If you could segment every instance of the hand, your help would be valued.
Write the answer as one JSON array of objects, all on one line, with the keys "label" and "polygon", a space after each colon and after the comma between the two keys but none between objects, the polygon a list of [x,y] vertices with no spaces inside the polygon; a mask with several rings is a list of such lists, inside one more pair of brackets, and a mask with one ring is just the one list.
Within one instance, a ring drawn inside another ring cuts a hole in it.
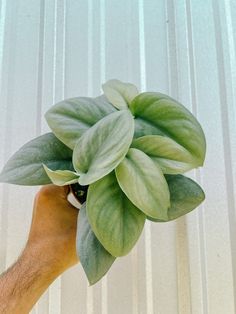
[{"label": "hand", "polygon": [[79,262],[76,252],[76,243],[75,243],[77,223],[78,210],[68,202],[67,197],[70,190],[68,186],[60,187],[53,185],[48,185],[43,187],[42,187],[35,197],[32,221],[27,245],[38,247],[42,250],[48,259],[48,263],[53,263],[58,270],[63,271]]},{"label": "hand", "polygon": [[32,221],[28,239],[25,249],[15,264],[0,276],[0,313],[15,314],[25,314],[29,312],[42,294],[55,279],[63,272],[70,267],[74,265],[79,261],[76,252],[76,245],[75,241],[77,224],[78,210],[67,201],[67,196],[69,192],[69,187],[60,187],[50,185],[42,187],[35,197]]}]

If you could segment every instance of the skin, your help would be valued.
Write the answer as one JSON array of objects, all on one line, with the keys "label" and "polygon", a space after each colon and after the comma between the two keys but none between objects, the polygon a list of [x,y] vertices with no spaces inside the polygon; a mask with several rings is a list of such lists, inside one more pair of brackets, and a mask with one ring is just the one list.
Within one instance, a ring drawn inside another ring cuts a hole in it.
[{"label": "skin", "polygon": [[78,210],[67,201],[67,196],[69,192],[69,187],[58,187],[51,184],[40,189],[35,198],[31,226],[27,242],[25,248],[15,264],[10,267],[7,271],[0,276],[0,314],[22,314],[29,313],[34,305],[43,293],[55,279],[67,269],[79,262],[76,252],[76,246],[75,241],[77,224]]}]

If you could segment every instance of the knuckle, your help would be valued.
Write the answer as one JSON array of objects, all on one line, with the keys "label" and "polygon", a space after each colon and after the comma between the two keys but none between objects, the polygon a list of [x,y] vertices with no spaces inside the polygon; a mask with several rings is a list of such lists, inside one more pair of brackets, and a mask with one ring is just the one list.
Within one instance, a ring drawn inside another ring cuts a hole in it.
[{"label": "knuckle", "polygon": [[39,201],[39,199],[44,199],[50,197],[55,193],[53,193],[53,189],[52,185],[46,185],[42,187],[41,187],[39,191],[37,192],[36,197]]}]

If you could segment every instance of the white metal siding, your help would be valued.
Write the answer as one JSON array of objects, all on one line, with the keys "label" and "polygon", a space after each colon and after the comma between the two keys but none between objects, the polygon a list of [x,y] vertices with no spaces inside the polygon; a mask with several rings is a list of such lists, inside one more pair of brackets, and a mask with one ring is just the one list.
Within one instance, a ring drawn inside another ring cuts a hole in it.
[{"label": "white metal siding", "polygon": [[[205,188],[206,200],[202,206],[187,216],[174,222],[162,224],[146,224],[145,231],[136,248],[126,257],[117,260],[106,278],[92,288],[88,285],[81,266],[74,267],[55,282],[33,310],[34,314],[202,314],[235,314],[236,254],[236,227],[235,223],[236,173],[236,0],[55,0],[0,0],[0,167],[4,164],[11,154],[27,141],[49,130],[42,115],[52,104],[62,99],[75,96],[95,96],[101,93],[101,83],[112,77],[135,83],[142,90],[152,90],[167,93],[181,101],[198,117],[206,133],[208,147],[205,168],[190,174]],[[0,272],[15,260],[24,246],[31,218],[32,202],[36,188],[11,186],[0,184]]]}]

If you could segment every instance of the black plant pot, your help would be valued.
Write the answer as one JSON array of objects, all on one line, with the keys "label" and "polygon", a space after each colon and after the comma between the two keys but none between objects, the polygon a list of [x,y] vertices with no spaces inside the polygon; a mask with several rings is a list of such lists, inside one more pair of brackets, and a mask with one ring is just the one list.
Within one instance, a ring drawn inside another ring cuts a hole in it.
[{"label": "black plant pot", "polygon": [[74,197],[78,200],[80,204],[82,204],[86,201],[88,186],[82,186],[77,183],[75,184],[70,185],[72,193],[73,193]]}]

